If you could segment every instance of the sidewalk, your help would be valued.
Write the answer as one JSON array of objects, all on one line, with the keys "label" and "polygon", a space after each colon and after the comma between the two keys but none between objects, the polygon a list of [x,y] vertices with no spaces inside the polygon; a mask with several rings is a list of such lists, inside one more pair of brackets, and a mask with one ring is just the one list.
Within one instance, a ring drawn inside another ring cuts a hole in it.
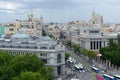
[{"label": "sidewalk", "polygon": [[113,75],[117,75],[115,74],[120,75],[120,70],[113,69],[111,70],[106,68],[106,66],[100,63],[96,62],[93,63],[99,68],[104,71],[105,70],[107,69],[106,73]]}]

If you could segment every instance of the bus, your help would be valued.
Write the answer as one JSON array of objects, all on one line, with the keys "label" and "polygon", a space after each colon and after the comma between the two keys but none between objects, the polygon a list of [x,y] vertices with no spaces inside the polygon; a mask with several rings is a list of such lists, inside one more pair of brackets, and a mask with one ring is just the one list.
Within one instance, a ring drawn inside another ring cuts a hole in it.
[{"label": "bus", "polygon": [[81,66],[83,65],[79,63],[79,64],[74,65],[75,69],[79,71],[80,72],[85,72],[85,70],[83,66]]},{"label": "bus", "polygon": [[120,80],[120,75],[114,75],[114,76],[116,80]]},{"label": "bus", "polygon": [[106,80],[116,80],[115,77],[105,74],[103,74],[103,78]]},{"label": "bus", "polygon": [[78,65],[74,65],[75,69],[78,70],[79,70],[79,66]]},{"label": "bus", "polygon": [[90,68],[92,69],[92,71],[96,72],[94,73],[99,73],[99,69],[98,69],[95,67]]}]

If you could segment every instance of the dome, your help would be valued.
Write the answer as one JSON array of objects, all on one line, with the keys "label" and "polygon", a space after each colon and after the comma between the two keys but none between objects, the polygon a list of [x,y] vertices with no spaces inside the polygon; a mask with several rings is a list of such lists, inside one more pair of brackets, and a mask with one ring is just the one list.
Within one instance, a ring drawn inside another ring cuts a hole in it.
[{"label": "dome", "polygon": [[13,37],[10,38],[30,38],[30,36],[25,33],[21,31],[19,31],[19,32],[11,36]]}]

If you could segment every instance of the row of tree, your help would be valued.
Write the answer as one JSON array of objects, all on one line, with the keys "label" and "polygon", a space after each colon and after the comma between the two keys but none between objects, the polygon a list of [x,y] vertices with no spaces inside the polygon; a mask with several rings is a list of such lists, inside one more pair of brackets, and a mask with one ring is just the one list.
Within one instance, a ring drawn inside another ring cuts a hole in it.
[{"label": "row of tree", "polygon": [[16,56],[8,54],[1,51],[0,52],[0,80],[53,80],[53,73],[54,69],[49,67],[50,68],[46,68],[43,62],[35,55],[23,55],[25,56],[18,55],[14,55]]},{"label": "row of tree", "polygon": [[[101,48],[99,52],[102,54],[101,59],[101,60],[106,62],[106,60],[111,62],[114,66],[120,67],[120,36],[119,33],[116,40],[112,38],[109,39],[109,46]],[[97,56],[96,52],[89,50],[79,48],[81,47],[77,45],[71,43],[71,41],[67,41],[67,43],[66,43],[68,47],[73,49],[75,52],[76,53],[84,54],[84,55],[88,56],[89,60],[91,60],[97,57]]]},{"label": "row of tree", "polygon": [[100,52],[102,55],[101,59],[104,61],[108,60],[109,61],[110,61],[112,65],[119,67],[120,67],[120,36],[118,33],[117,39],[116,43],[115,40],[113,38],[109,39],[109,46],[101,48],[100,51]]},{"label": "row of tree", "polygon": [[82,54],[88,57],[90,62],[91,61],[95,58],[98,56],[97,55],[95,51],[85,49],[81,49],[79,45],[76,44],[72,44],[71,41],[67,41],[67,43],[66,43],[68,47],[74,50],[74,52],[78,54],[78,55]]},{"label": "row of tree", "polygon": [[80,53],[81,51],[80,46],[75,44],[72,44],[71,41],[67,41],[66,45],[70,48],[73,49],[75,53]]}]

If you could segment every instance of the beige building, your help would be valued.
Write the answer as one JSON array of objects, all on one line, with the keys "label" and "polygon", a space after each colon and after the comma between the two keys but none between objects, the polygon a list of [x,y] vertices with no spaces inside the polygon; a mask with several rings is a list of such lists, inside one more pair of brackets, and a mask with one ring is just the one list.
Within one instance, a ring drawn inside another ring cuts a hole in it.
[{"label": "beige building", "polygon": [[5,34],[16,34],[14,33],[18,32],[19,28],[19,26],[17,26],[13,23],[5,25],[5,32],[4,30]]},{"label": "beige building", "polygon": [[5,25],[5,34],[15,34],[17,32],[19,32],[17,31],[21,28],[24,28],[25,32],[26,33],[32,35],[37,34],[41,35],[42,33],[43,17],[42,19],[42,17],[38,18],[34,18],[33,14],[31,13],[29,14],[28,15],[28,19],[24,20],[25,21],[20,20],[16,20],[15,22],[11,24]]},{"label": "beige building", "polygon": [[48,25],[48,27],[46,29],[47,35],[53,35],[56,40],[59,39],[60,35],[60,28],[59,27],[61,26],[57,25],[58,26],[54,25]]},{"label": "beige building", "polygon": [[92,15],[92,19],[90,21],[92,25],[99,25],[97,24],[102,25],[103,25],[103,16],[100,15],[95,13],[95,11],[93,11]]}]

